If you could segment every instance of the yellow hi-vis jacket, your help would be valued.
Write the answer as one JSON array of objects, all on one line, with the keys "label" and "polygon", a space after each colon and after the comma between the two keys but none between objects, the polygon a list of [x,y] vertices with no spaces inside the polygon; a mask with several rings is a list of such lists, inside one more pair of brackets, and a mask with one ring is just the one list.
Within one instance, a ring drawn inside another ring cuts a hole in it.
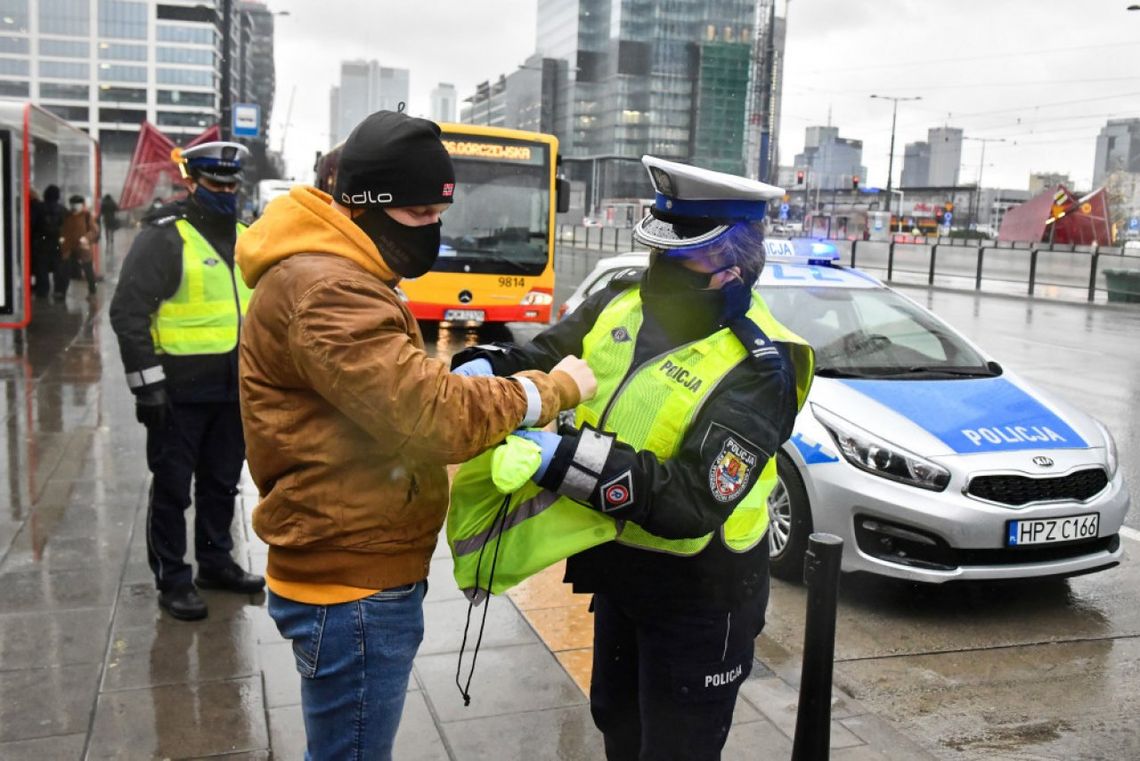
[{"label": "yellow hi-vis jacket", "polygon": [[[471,596],[478,597],[488,589],[497,594],[557,561],[612,539],[630,546],[684,556],[697,555],[715,536],[676,540],[658,537],[630,522],[618,522],[569,498],[546,491],[530,482],[505,497],[494,485],[495,458],[493,450],[463,465],[454,479],[447,535],[453,553],[457,585]],[[594,372],[599,388],[594,398],[576,408],[576,422],[609,432],[636,449],[653,451],[662,461],[674,456],[699,409],[729,372],[750,354],[731,330],[725,329],[655,357],[631,373],[636,337],[642,321],[640,291],[634,287],[611,301],[583,341],[583,357]],[[776,481],[776,460],[772,456],[719,531],[726,546],[741,553],[757,545],[768,527],[767,499]],[[757,295],[747,315],[769,339],[789,345],[795,367],[798,408],[805,403],[813,375],[814,355],[809,345],[778,322]],[[725,485],[746,482],[747,469],[758,464],[745,453],[726,452],[719,465]],[[630,340],[607,340],[617,330],[625,330]],[[495,565],[493,585],[489,578],[493,560]],[[749,348],[763,353],[771,346]]]},{"label": "yellow hi-vis jacket", "polygon": [[[156,353],[176,355],[223,354],[237,347],[240,323],[247,310],[252,290],[246,286],[236,263],[231,269],[205,238],[187,220],[181,219],[174,223],[183,241],[181,281],[175,294],[161,304],[151,321],[151,331]],[[245,225],[237,223],[238,236],[246,229]]]}]

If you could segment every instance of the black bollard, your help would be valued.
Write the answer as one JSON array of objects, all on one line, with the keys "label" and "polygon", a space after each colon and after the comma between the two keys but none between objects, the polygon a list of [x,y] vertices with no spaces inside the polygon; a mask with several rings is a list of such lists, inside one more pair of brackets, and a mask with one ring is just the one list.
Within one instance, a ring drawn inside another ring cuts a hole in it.
[{"label": "black bollard", "polygon": [[807,609],[799,700],[792,756],[792,761],[825,761],[829,758],[832,680],[833,674],[838,592],[843,540],[831,534],[812,533],[805,557],[804,579],[808,589]]}]

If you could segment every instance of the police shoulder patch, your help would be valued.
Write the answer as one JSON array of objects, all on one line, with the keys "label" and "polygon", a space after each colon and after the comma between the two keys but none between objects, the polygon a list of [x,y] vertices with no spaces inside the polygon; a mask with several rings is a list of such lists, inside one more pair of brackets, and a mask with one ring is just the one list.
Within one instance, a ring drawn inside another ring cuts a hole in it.
[{"label": "police shoulder patch", "polygon": [[758,454],[750,444],[746,445],[742,440],[730,434],[725,438],[719,453],[711,465],[708,478],[710,493],[718,502],[731,502],[746,491],[758,462]]}]

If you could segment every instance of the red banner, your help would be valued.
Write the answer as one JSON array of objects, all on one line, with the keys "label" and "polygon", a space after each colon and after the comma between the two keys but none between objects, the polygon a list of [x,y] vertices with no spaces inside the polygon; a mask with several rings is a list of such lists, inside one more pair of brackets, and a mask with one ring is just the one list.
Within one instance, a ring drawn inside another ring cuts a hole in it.
[{"label": "red banner", "polygon": [[[168,177],[174,186],[182,180],[179,171],[171,159],[171,153],[177,144],[148,121],[143,121],[131,160],[118,207],[124,211],[133,209],[149,204],[162,177]],[[214,125],[187,143],[185,147],[220,139],[220,129]]]}]

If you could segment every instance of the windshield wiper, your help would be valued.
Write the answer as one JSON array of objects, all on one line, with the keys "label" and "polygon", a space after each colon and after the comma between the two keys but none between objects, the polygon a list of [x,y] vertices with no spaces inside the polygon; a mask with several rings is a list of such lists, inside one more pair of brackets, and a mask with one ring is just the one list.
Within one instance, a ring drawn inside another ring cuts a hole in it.
[{"label": "windshield wiper", "polygon": [[898,376],[918,374],[940,374],[961,377],[973,377],[977,378],[988,377],[994,377],[999,374],[988,368],[984,367],[967,368],[961,367],[914,366],[889,373],[889,376]]},{"label": "windshield wiper", "polygon": [[816,369],[815,374],[816,376],[828,378],[875,378],[882,376],[876,373],[867,373],[854,370],[835,368],[837,367],[822,367]]}]

